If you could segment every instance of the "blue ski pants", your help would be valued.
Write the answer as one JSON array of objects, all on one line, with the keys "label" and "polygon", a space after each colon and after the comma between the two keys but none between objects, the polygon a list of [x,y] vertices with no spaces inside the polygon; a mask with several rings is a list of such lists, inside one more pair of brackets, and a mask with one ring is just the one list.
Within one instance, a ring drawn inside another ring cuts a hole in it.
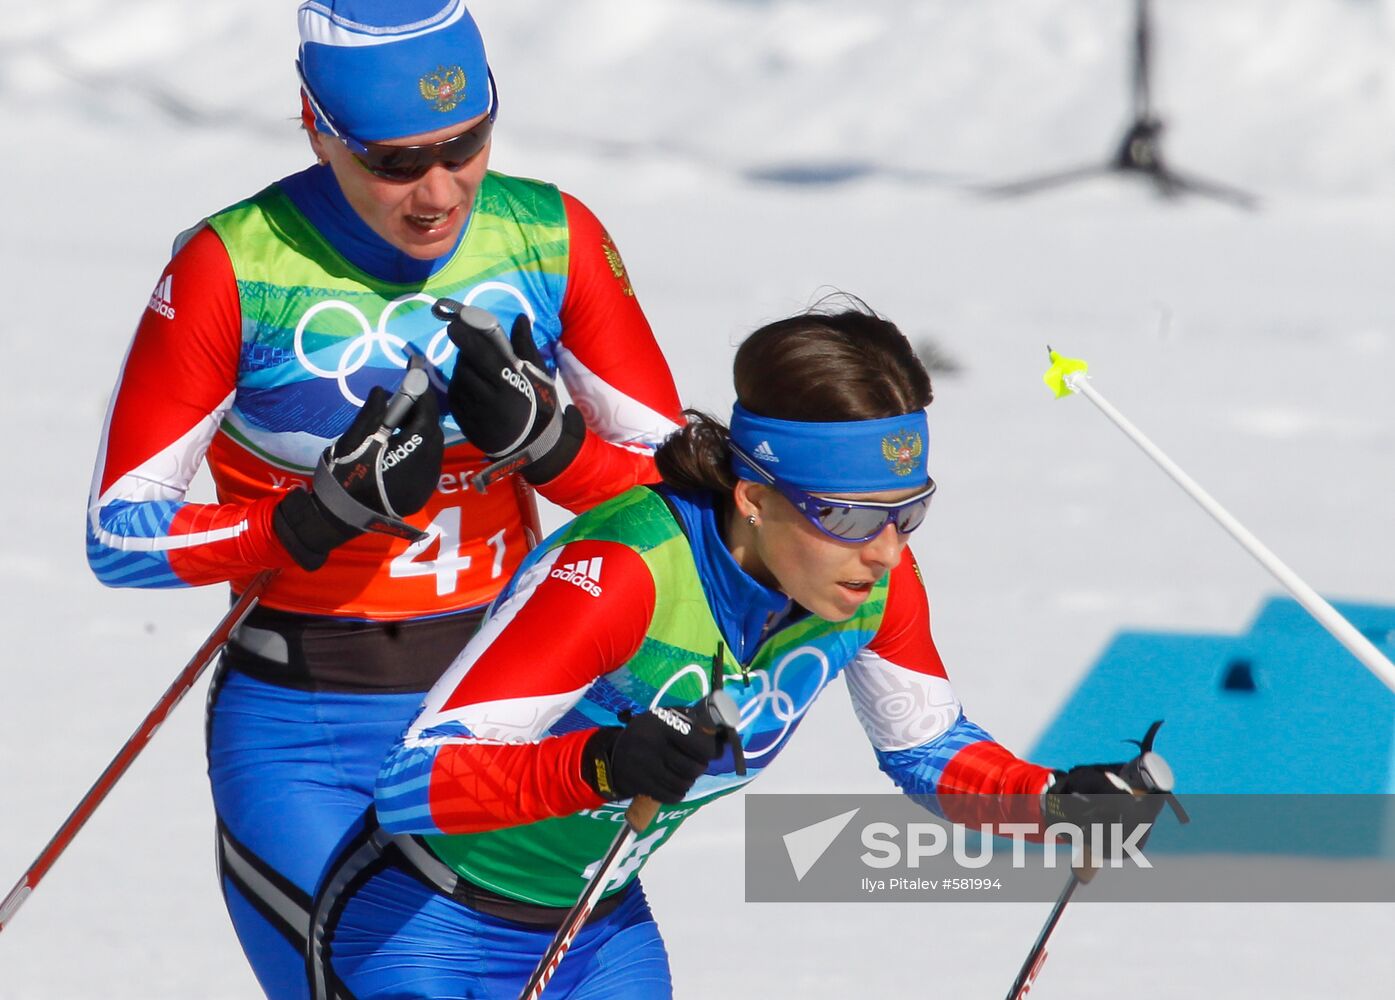
[{"label": "blue ski pants", "polygon": [[[437,891],[397,865],[386,863],[366,872],[334,910],[321,935],[331,995],[356,1000],[516,1000],[556,932],[554,928],[531,926],[481,913]],[[546,988],[547,1000],[665,1000],[672,996],[668,956],[641,887],[635,883],[617,908],[588,922],[577,935]]]},{"label": "blue ski pants", "polygon": [[377,772],[390,746],[398,739],[421,704],[422,693],[357,693],[310,691],[264,683],[235,670],[222,669],[210,688],[207,735],[208,767],[217,819],[220,878],[228,909],[241,944],[269,1000],[310,1000],[306,958],[312,900],[321,876],[371,804]]}]

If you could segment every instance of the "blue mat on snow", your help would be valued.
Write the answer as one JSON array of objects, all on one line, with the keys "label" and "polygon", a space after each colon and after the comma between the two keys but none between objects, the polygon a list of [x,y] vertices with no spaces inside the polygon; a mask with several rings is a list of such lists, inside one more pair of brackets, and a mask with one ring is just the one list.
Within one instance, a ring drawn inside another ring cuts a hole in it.
[{"label": "blue mat on snow", "polygon": [[[1395,696],[1290,598],[1274,598],[1266,603],[1246,634],[1235,636],[1195,634],[1123,632],[1114,639],[1062,707],[1028,757],[1053,766],[1126,759],[1137,751],[1124,740],[1141,738],[1152,720],[1165,719],[1156,746],[1175,771],[1180,793],[1251,794],[1395,794]],[[1387,656],[1395,655],[1395,607],[1346,603],[1335,606]],[[1388,853],[1395,838],[1388,824],[1349,817],[1331,853]],[[1178,843],[1162,824],[1155,846]],[[1205,849],[1208,845],[1192,843],[1183,849]]]}]

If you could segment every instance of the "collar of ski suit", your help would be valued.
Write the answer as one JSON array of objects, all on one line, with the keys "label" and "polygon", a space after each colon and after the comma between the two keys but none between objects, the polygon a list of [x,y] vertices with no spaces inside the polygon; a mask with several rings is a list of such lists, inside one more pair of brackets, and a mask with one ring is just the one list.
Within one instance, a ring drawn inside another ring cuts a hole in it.
[{"label": "collar of ski suit", "polygon": [[660,492],[667,498],[689,540],[703,590],[715,620],[731,652],[740,663],[749,663],[765,637],[791,617],[791,611],[802,614],[783,593],[761,584],[742,569],[728,550],[718,523],[720,506],[715,495],[707,492],[677,492],[661,487]]},{"label": "collar of ski suit", "polygon": [[[458,247],[459,241],[445,256],[425,261],[410,257],[384,240],[363,221],[349,204],[328,165],[317,165],[283,179],[278,184],[295,206],[338,252],[357,268],[376,279],[397,284],[421,284],[447,264]],[[462,229],[461,240],[468,229],[468,225]]]}]

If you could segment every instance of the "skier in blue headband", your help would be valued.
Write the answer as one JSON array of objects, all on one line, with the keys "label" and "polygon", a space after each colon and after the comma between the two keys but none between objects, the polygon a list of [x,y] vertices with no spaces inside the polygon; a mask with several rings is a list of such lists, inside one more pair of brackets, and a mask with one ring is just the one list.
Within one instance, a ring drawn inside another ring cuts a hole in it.
[{"label": "skier in blue headband", "polygon": [[[388,755],[378,777],[374,814],[316,903],[326,916],[311,945],[311,971],[323,997],[535,997],[529,977],[552,975],[543,998],[661,1000],[672,995],[668,955],[641,883],[640,872],[697,809],[732,810],[716,801],[756,779],[785,749],[816,699],[841,674],[880,767],[902,788],[966,823],[1093,816],[1103,821],[1144,822],[1160,798],[1122,794],[1124,764],[1085,765],[1062,773],[1017,757],[965,715],[931,635],[928,599],[907,543],[930,510],[929,377],[894,324],[859,309],[795,316],[758,329],[736,352],[736,407],[729,427],[698,413],[656,452],[663,484],[637,487],[580,516],[535,548]],[[648,798],[653,819],[611,869],[597,870],[635,797]],[[555,964],[540,960],[570,927],[565,915],[586,889],[590,917]],[[730,708],[719,731],[700,707],[723,676]],[[738,968],[760,949],[757,930],[722,939]]]}]

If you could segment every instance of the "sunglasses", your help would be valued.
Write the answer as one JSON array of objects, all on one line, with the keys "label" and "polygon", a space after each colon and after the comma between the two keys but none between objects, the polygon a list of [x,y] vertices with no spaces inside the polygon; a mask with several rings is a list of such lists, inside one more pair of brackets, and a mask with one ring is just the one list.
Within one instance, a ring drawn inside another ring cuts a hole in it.
[{"label": "sunglasses", "polygon": [[318,102],[308,84],[298,60],[297,69],[304,92],[313,112],[327,127],[331,136],[343,143],[365,169],[377,177],[394,182],[416,181],[438,163],[453,173],[460,170],[478,155],[490,140],[498,109],[498,98],[491,71],[489,75],[491,102],[487,118],[456,136],[428,145],[404,146],[360,141],[339,128]]},{"label": "sunglasses", "polygon": [[889,524],[894,524],[899,534],[908,535],[923,522],[937,487],[931,478],[926,488],[912,497],[896,502],[861,502],[823,497],[809,493],[771,475],[736,445],[729,442],[730,449],[770,485],[794,505],[805,518],[823,533],[839,541],[860,543],[872,540]]}]

